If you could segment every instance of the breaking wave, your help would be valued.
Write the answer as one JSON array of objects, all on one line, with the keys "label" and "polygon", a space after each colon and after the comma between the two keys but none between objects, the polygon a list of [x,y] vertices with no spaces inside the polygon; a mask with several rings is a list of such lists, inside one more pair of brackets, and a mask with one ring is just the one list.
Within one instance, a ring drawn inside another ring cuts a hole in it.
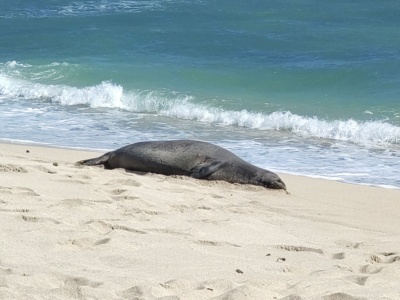
[{"label": "breaking wave", "polygon": [[324,138],[350,142],[361,145],[375,145],[384,146],[390,144],[400,144],[400,128],[383,121],[357,121],[352,119],[346,120],[322,120],[315,117],[307,117],[294,114],[289,111],[276,111],[269,114],[244,110],[238,111],[226,110],[205,105],[195,104],[191,96],[180,96],[173,93],[152,91],[124,91],[122,86],[107,81],[94,86],[79,88],[62,85],[47,85],[10,77],[0,73],[0,95],[18,98],[44,100],[63,105],[86,105],[93,108],[115,108],[135,112],[156,114],[169,117],[230,126],[237,126],[259,130],[292,132],[305,137]]}]

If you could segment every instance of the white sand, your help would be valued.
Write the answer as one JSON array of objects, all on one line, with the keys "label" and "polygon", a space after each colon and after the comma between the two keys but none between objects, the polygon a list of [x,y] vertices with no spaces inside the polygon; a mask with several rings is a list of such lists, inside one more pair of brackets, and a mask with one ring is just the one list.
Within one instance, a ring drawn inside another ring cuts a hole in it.
[{"label": "white sand", "polygon": [[400,191],[355,185],[281,174],[291,194],[260,188],[150,174],[143,175],[122,170],[105,170],[99,167],[80,167],[73,165],[77,160],[98,156],[98,153],[0,143],[0,299],[292,299],[325,299],[400,299]]}]

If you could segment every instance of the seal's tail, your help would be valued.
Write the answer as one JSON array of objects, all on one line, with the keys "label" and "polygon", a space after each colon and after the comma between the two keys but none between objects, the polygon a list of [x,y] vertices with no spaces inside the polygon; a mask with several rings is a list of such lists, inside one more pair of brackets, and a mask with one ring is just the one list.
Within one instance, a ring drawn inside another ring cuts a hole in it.
[{"label": "seal's tail", "polygon": [[101,165],[107,163],[110,157],[110,153],[107,153],[99,157],[91,159],[83,160],[77,162],[76,164],[79,165],[85,165],[89,166],[96,165]]}]

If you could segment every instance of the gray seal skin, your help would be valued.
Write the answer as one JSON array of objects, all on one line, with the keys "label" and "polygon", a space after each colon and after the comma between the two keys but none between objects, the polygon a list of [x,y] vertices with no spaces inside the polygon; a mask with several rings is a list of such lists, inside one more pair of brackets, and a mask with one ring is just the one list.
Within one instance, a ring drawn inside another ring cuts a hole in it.
[{"label": "gray seal skin", "polygon": [[107,153],[97,158],[83,160],[76,163],[80,165],[103,165],[107,169],[122,168],[134,171],[149,172],[167,175],[184,175],[199,179],[216,180],[221,180],[233,183],[257,185],[272,189],[282,189],[286,190],[286,186],[280,178],[274,173],[250,164],[224,148],[205,142],[189,140],[175,140],[173,141],[159,141],[141,142],[129,145]]}]

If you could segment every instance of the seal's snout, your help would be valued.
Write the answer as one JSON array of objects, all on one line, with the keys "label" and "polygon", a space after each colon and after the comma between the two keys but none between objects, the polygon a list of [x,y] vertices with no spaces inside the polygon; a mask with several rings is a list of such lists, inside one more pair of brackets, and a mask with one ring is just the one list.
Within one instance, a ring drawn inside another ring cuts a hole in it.
[{"label": "seal's snout", "polygon": [[285,183],[279,178],[276,182],[277,189],[282,189],[287,190]]},{"label": "seal's snout", "polygon": [[[285,184],[279,177],[279,176],[273,173],[268,173],[266,177],[264,177],[261,181],[264,186],[265,187],[271,189],[281,189],[285,190],[287,189]],[[272,175],[274,176],[271,176]]]},{"label": "seal's snout", "polygon": [[271,183],[269,187],[269,188],[276,189],[282,189],[286,190],[287,189],[285,184],[279,177],[278,179],[272,182]]}]

